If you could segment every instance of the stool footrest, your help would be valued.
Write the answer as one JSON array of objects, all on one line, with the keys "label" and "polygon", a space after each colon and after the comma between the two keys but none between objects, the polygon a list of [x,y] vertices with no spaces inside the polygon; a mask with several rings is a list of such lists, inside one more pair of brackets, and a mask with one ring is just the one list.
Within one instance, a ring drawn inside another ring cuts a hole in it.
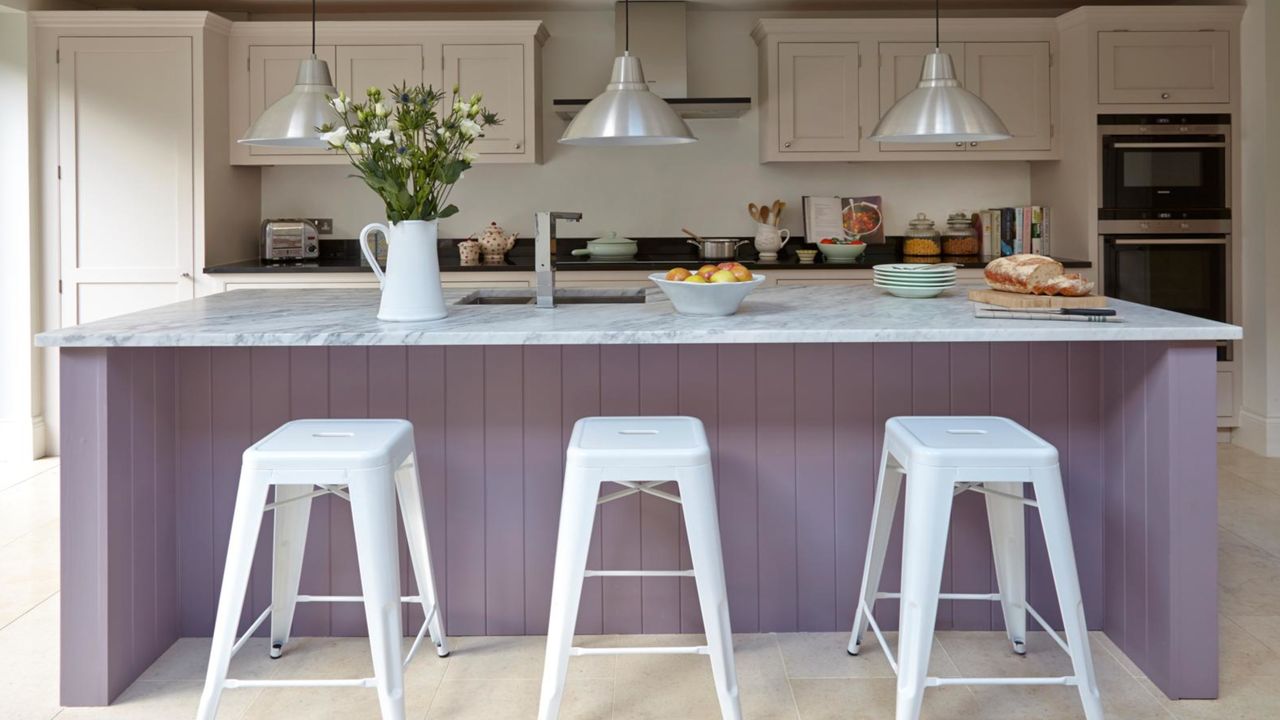
[{"label": "stool footrest", "polygon": [[678,646],[597,648],[575,647],[570,647],[570,655],[576,656],[595,655],[627,655],[650,654],[709,654],[709,646]]},{"label": "stool footrest", "polygon": [[588,570],[584,571],[584,577],[695,577],[695,571],[691,569],[689,570],[661,570],[641,571],[619,570]]},{"label": "stool footrest", "polygon": [[228,678],[224,684],[224,688],[231,689],[237,688],[260,687],[351,687],[376,688],[376,678],[348,679],[330,679],[258,680],[244,680]]},{"label": "stool footrest", "polygon": [[1071,676],[1061,677],[962,677],[953,678],[927,677],[925,683],[926,687],[934,687],[960,685],[1018,685],[1022,686],[1045,685],[1059,685],[1072,686],[1080,684],[1078,678]]},{"label": "stool footrest", "polygon": [[[332,596],[310,595],[297,595],[297,602],[328,602],[332,603],[343,602],[364,602],[363,596]],[[400,601],[403,603],[422,603],[422,596],[401,596]]]},{"label": "stool footrest", "polygon": [[[990,601],[999,601],[1002,597],[997,593],[940,593],[936,596],[940,599],[957,600]],[[875,596],[877,600],[882,599],[901,599],[901,593],[879,592]]]}]

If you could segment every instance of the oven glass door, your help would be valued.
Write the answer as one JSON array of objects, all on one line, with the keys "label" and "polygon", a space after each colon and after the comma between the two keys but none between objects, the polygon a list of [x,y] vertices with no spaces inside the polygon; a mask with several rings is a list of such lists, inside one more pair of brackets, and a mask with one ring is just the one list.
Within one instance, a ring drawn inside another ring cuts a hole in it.
[{"label": "oven glass door", "polygon": [[[1106,295],[1112,297],[1221,322],[1230,322],[1228,274],[1228,240],[1224,237],[1198,237],[1158,238],[1135,236],[1104,236],[1105,262],[1104,282]],[[1220,359],[1229,359],[1229,350],[1224,347],[1219,350]]]},{"label": "oven glass door", "polygon": [[1103,155],[1103,204],[1107,209],[1218,209],[1228,207],[1226,170],[1227,166],[1227,149],[1224,135],[1181,136],[1165,139],[1152,136],[1106,136]]}]

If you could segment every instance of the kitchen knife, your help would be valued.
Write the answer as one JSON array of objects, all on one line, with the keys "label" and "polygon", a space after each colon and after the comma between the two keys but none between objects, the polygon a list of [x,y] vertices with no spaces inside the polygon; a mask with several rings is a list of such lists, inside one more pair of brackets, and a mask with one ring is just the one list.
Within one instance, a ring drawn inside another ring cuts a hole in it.
[{"label": "kitchen knife", "polygon": [[1056,315],[1069,315],[1103,317],[1116,316],[1116,310],[1109,308],[1028,308],[1024,309],[1010,308],[982,308],[986,311],[993,312],[1022,313]]}]

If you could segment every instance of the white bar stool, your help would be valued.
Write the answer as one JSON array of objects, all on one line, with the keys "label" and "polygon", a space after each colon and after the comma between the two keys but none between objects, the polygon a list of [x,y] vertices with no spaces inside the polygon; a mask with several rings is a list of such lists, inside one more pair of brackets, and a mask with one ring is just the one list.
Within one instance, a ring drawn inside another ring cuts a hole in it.
[{"label": "white bar stool", "polygon": [[[886,423],[885,437],[861,592],[848,652],[856,656],[869,623],[897,676],[896,720],[918,720],[925,688],[956,684],[1077,685],[1087,720],[1103,720],[1103,710],[1094,673],[1056,449],[1016,423],[1001,417],[896,417]],[[1065,677],[991,678],[940,678],[927,676],[939,599],[1000,601],[1007,632],[1015,652],[1025,654],[1026,615],[1030,615],[1072,658],[1074,675]],[[940,593],[953,496],[966,491],[985,493],[999,594]],[[1024,505],[1038,507],[1066,634],[1065,642],[1026,601]],[[901,593],[878,592],[888,541],[904,475],[908,477],[904,520]],[[872,616],[876,599],[901,598],[897,659]],[[1024,498],[1024,484],[1034,486],[1035,500]]]},{"label": "white bar stool", "polygon": [[[727,720],[742,720],[740,708],[710,454],[703,426],[698,419],[686,417],[592,417],[576,422],[568,447],[554,573],[546,656],[538,716],[539,720],[557,719],[570,655],[629,654],[709,654],[722,716]],[[572,646],[583,578],[594,577],[695,577],[707,642],[707,646],[618,648],[584,648]],[[644,493],[682,505],[693,569],[652,571],[586,570],[586,561],[597,505],[638,493]],[[625,488],[600,497],[600,487],[605,481],[620,484]],[[656,488],[669,481],[678,484],[679,497]]]},{"label": "white bar stool", "polygon": [[[431,568],[427,533],[415,459],[412,424],[402,420],[299,420],[285,424],[245,451],[244,455],[205,685],[196,720],[214,720],[223,688],[251,687],[334,686],[376,688],[383,720],[401,720],[405,717],[403,672],[428,631],[440,657],[449,653]],[[288,639],[297,602],[359,602],[365,606],[374,678],[339,680],[246,680],[226,678],[231,659],[270,614],[272,657],[279,658]],[[350,502],[363,596],[306,596],[298,593],[312,497],[331,493]],[[275,511],[271,604],[237,641],[236,636],[263,512]],[[419,595],[400,597],[396,512],[398,498]],[[420,603],[426,618],[405,658],[400,658],[401,602]],[[274,502],[267,504],[267,491],[275,486]]]}]

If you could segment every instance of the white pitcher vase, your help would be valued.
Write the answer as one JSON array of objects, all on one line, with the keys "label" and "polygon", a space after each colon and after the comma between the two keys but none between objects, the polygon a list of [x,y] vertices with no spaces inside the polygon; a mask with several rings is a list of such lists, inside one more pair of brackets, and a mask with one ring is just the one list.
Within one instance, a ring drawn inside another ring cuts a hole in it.
[{"label": "white pitcher vase", "polygon": [[[360,247],[379,281],[381,289],[381,301],[377,319],[385,321],[425,321],[446,318],[447,310],[443,297],[438,260],[438,222],[414,220],[390,224],[374,223],[368,225],[360,232]],[[369,234],[375,230],[381,231],[387,239],[387,269],[383,271],[369,245]]]}]

